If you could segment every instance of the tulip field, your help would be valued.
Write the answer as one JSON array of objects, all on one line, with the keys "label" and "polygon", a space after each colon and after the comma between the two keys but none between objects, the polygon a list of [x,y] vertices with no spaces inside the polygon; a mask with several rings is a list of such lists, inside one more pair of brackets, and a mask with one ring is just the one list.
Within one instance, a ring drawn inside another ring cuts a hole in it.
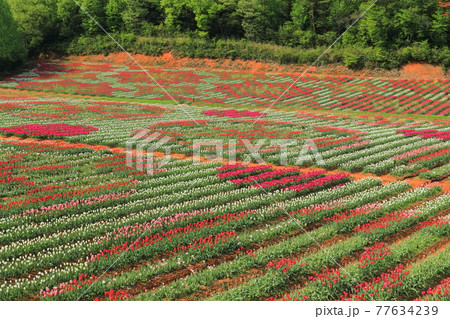
[{"label": "tulip field", "polygon": [[272,107],[266,108],[299,76],[292,74],[265,74],[212,70],[149,68],[149,72],[180,104],[173,103],[138,67],[46,61],[30,71],[0,80],[0,300],[71,300],[102,301],[135,300],[245,300],[288,301],[357,300],[402,301],[450,300],[450,131],[449,80],[402,80],[306,75]]},{"label": "tulip field", "polygon": [[[177,101],[187,101],[198,104],[212,104],[230,106],[250,106],[264,109],[269,106],[279,109],[337,110],[379,112],[394,114],[450,115],[450,103],[448,97],[450,86],[450,80],[378,79],[347,77],[337,77],[318,75],[306,75],[300,78],[298,74],[253,73],[196,69],[175,69],[154,67],[145,69]],[[126,98],[136,98],[156,100],[171,100],[157,84],[151,80],[146,73],[137,66],[122,66],[103,64],[43,61],[33,70],[0,81],[0,87],[26,90]],[[288,88],[290,89],[275,103],[273,102]],[[295,79],[298,81],[291,87]]]}]

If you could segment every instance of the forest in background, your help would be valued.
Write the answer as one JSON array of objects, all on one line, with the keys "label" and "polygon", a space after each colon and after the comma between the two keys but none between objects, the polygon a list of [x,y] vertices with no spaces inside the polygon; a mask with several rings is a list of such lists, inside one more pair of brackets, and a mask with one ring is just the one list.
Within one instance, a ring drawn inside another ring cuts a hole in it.
[{"label": "forest in background", "polygon": [[[41,54],[62,55],[105,54],[120,51],[119,47],[99,28],[94,19],[130,52],[154,55],[170,52],[179,57],[214,58],[236,58],[270,62],[303,64],[314,62],[320,54],[344,32],[373,2],[361,0],[76,0],[91,16],[81,10],[73,0],[0,0],[0,65],[6,69],[18,65],[29,57],[35,57]],[[320,64],[339,62],[353,68],[372,67],[393,68],[412,61],[440,64],[447,69],[450,65],[449,35],[450,17],[445,11],[449,9],[437,0],[380,0],[321,58]]]}]

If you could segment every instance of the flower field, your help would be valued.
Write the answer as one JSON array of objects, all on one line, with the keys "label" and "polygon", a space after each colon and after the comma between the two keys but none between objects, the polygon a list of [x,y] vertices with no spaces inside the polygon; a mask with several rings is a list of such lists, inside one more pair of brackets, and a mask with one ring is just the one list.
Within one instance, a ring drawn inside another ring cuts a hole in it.
[{"label": "flower field", "polygon": [[[328,300],[450,300],[450,134],[448,81],[394,80],[306,76],[271,109],[265,109],[296,77],[291,74],[252,74],[222,71],[151,69],[152,74],[177,99],[194,102],[175,106],[135,67],[43,61],[35,70],[0,81],[0,87],[17,92],[17,97],[0,93],[0,300],[262,300],[287,301]],[[52,94],[38,95],[36,91],[46,91]]]},{"label": "flower field", "polygon": [[[449,95],[450,80],[401,80],[304,75],[290,89],[292,82],[298,78],[298,74],[248,73],[242,72],[216,71],[158,68],[154,67],[147,70],[170,94],[175,100],[230,106],[240,105],[261,108],[270,107],[294,110],[306,109],[313,110],[339,110],[377,112],[396,114],[450,115]],[[71,94],[157,100],[168,100],[169,98],[139,67],[67,62],[53,62],[43,61],[31,71],[0,81],[0,87]],[[287,88],[290,88],[276,104],[271,105]]]}]

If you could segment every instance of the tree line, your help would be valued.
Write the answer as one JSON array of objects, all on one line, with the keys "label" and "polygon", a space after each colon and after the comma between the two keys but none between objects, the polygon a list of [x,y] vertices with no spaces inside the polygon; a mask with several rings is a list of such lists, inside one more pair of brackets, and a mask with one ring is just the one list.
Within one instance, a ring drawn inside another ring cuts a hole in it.
[{"label": "tree line", "polygon": [[[239,50],[233,50],[233,45],[240,49],[243,40],[248,45],[267,44],[280,49],[280,55],[286,55],[290,48],[307,51],[328,46],[344,32],[374,1],[358,0],[76,0],[88,12],[90,17],[72,0],[0,0],[0,29],[15,35],[15,48],[5,53],[6,49],[0,49],[0,59],[12,54],[22,43],[31,56],[51,50],[60,51],[70,48],[75,52],[83,53],[82,45],[94,40],[100,48],[105,44],[104,33],[97,23],[110,33],[127,37],[135,42],[140,39],[145,43],[159,44],[162,40],[169,50],[178,45],[166,39],[183,38],[203,46],[219,46],[226,42],[226,50],[219,54],[241,57]],[[408,54],[417,59],[433,50],[448,50],[448,36],[450,17],[438,0],[404,0],[400,1],[380,0],[337,42],[337,49],[346,51],[347,64],[358,64],[358,59],[369,49],[375,61],[387,60],[392,53],[408,47],[415,52]],[[188,55],[202,55],[201,47],[194,52],[184,52]],[[448,64],[444,53],[437,62]],[[140,50],[134,42],[133,49]]]}]

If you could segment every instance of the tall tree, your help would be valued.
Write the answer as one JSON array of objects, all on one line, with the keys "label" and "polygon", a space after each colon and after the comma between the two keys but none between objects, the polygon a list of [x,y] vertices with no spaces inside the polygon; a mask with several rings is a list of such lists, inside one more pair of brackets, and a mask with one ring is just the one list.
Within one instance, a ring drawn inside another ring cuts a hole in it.
[{"label": "tall tree", "polygon": [[242,26],[245,32],[245,37],[250,40],[261,42],[267,41],[268,42],[276,42],[279,28],[289,19],[290,6],[290,2],[282,0],[240,0],[238,4],[238,12],[242,17]]},{"label": "tall tree", "polygon": [[442,47],[448,47],[448,35],[450,28],[450,15],[446,13],[445,8],[441,7],[436,10],[433,16],[432,24],[430,30],[430,37],[433,44]]},{"label": "tall tree", "polygon": [[196,23],[200,34],[205,35],[209,35],[210,30],[213,22],[217,17],[225,8],[222,1],[214,0],[189,0],[188,4],[195,16]]},{"label": "tall tree", "polygon": [[106,16],[107,27],[109,31],[117,32],[123,29],[123,13],[126,8],[126,0],[108,0],[105,10]]},{"label": "tall tree", "polygon": [[10,8],[6,0],[0,0],[0,71],[8,69],[24,60],[26,55],[26,51],[21,34],[18,30],[17,24],[14,20],[11,13]]},{"label": "tall tree", "polygon": [[164,23],[167,29],[171,31],[192,31],[197,29],[197,23],[195,20],[195,15],[193,11],[189,0],[161,0],[160,4],[165,16]]},{"label": "tall tree", "polygon": [[[122,19],[124,23],[124,27],[126,31],[138,34],[144,34],[148,26],[153,26],[158,25],[162,22],[163,18],[163,13],[160,4],[160,0],[125,0],[125,7],[122,14]],[[119,0],[112,0],[117,1]]]},{"label": "tall tree", "polygon": [[241,38],[245,35],[242,26],[242,18],[237,11],[238,5],[238,0],[219,0],[223,7],[221,11],[215,17],[210,23],[210,35],[214,37]]},{"label": "tall tree", "polygon": [[59,34],[63,41],[64,40],[71,39],[82,34],[83,30],[81,25],[82,17],[85,13],[80,11],[79,6],[72,0],[58,0],[57,3],[57,14],[59,29]]},{"label": "tall tree", "polygon": [[24,36],[25,44],[32,53],[39,53],[45,44],[51,43],[58,40],[58,34],[57,11],[56,0],[7,0],[10,6],[14,18],[17,22],[20,30]]},{"label": "tall tree", "polygon": [[84,9],[90,15],[82,14],[82,26],[86,34],[91,35],[102,33],[102,31],[97,24],[98,22],[104,29],[106,26],[106,14],[105,10],[107,2],[107,0],[83,0],[81,4]]}]

